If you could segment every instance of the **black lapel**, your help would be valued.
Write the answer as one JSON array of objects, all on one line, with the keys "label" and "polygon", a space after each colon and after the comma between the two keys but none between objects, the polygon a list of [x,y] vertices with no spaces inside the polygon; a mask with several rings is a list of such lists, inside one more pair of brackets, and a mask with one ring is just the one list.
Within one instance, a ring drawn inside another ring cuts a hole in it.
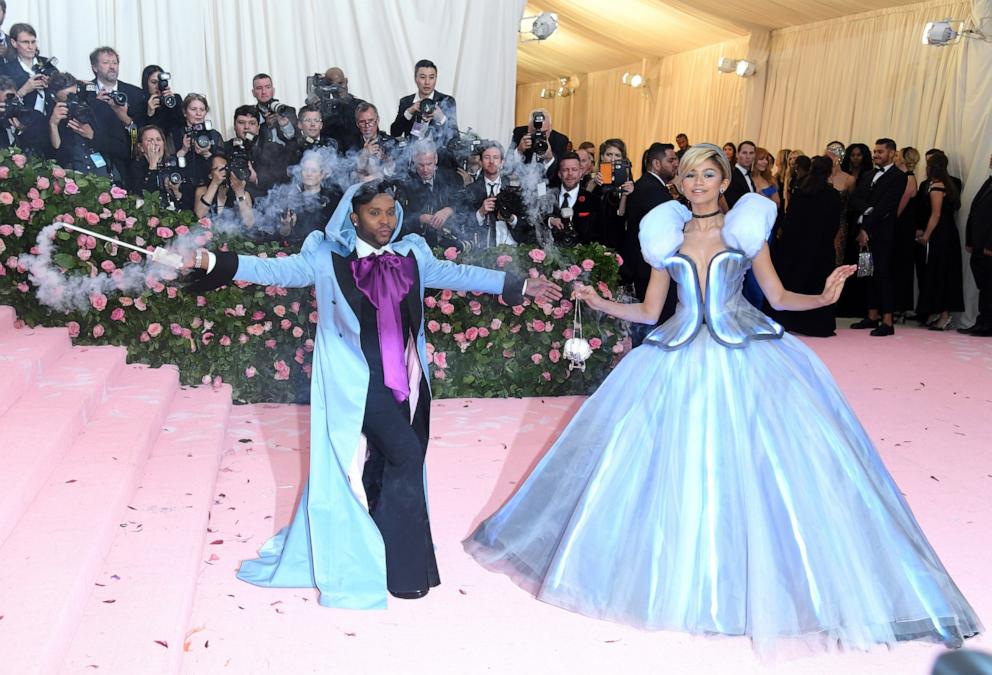
[{"label": "black lapel", "polygon": [[357,317],[361,319],[361,293],[358,289],[355,283],[350,264],[352,261],[357,260],[357,255],[354,250],[347,256],[342,256],[336,253],[332,253],[332,260],[335,273],[339,285],[346,300]]},{"label": "black lapel", "polygon": [[411,323],[411,329],[413,332],[415,339],[419,336],[420,328],[423,318],[423,298],[420,291],[420,283],[419,264],[412,250],[405,256],[413,262],[414,277],[412,286],[405,299]]}]

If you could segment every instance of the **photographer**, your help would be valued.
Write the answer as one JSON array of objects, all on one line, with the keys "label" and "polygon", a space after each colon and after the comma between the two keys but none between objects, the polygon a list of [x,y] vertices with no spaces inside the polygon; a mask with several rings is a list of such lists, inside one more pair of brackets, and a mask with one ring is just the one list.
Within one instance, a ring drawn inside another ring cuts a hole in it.
[{"label": "photographer", "polygon": [[390,135],[394,137],[407,136],[422,139],[430,138],[439,147],[443,147],[449,140],[457,135],[456,104],[454,97],[436,91],[437,66],[427,59],[418,61],[415,65],[415,81],[418,92],[402,97],[399,102],[398,111],[390,129]]},{"label": "photographer", "polygon": [[294,138],[297,121],[296,112],[293,107],[280,102],[275,98],[274,86],[270,75],[263,73],[258,73],[252,80],[252,95],[256,100],[256,104],[258,119],[260,125],[259,134],[265,141],[284,145]]},{"label": "photographer", "polygon": [[[0,65],[6,63],[11,51],[10,42],[10,38],[0,27]],[[0,26],[1,28],[6,16],[7,7],[6,4],[6,0],[0,0]]]},{"label": "photographer", "polygon": [[601,144],[599,149],[600,167],[592,173],[592,194],[596,197],[599,207],[596,232],[591,233],[593,240],[616,250],[620,250],[623,246],[625,238],[627,202],[629,196],[636,190],[631,175],[631,163],[628,158],[625,143],[620,139],[608,139]]},{"label": "photographer", "polygon": [[111,177],[116,183],[121,184],[129,162],[131,144],[129,135],[107,104],[89,94],[70,73],[59,73],[50,78],[49,89],[53,92],[55,103],[49,121],[49,137],[56,161],[64,168],[86,173]]},{"label": "photographer", "polygon": [[327,147],[332,147],[337,150],[333,140],[322,138],[322,133],[323,120],[319,108],[307,105],[299,108],[296,134],[290,142],[286,144],[286,160],[290,167],[298,165],[306,151]]},{"label": "photographer", "polygon": [[[328,151],[307,151],[298,166],[292,168],[293,182],[287,201],[291,204],[279,217],[279,226],[273,238],[284,247],[296,251],[311,232],[323,230],[341,200],[343,194],[338,187],[324,185],[332,167],[327,165],[333,160],[334,155]],[[285,198],[285,193],[278,196]]]},{"label": "photographer", "polygon": [[546,178],[551,187],[560,185],[560,181],[557,162],[567,151],[569,140],[565,135],[553,130],[550,114],[543,107],[532,111],[527,125],[513,128],[511,144],[526,163],[539,162],[544,165]]},{"label": "photographer", "polygon": [[464,248],[463,244],[453,228],[459,221],[455,216],[460,202],[463,182],[452,170],[438,167],[436,145],[428,139],[416,143],[413,150],[415,172],[403,185],[408,200],[404,210],[404,232],[421,234],[431,246]]},{"label": "photographer", "polygon": [[182,109],[182,97],[171,90],[171,75],[157,65],[148,65],[143,70],[141,79],[143,93],[146,101],[144,110],[140,112],[136,120],[139,127],[154,125],[160,128],[165,134],[167,138],[173,138],[184,125],[184,121]]},{"label": "photographer", "polygon": [[332,67],[327,70],[323,76],[315,75],[308,79],[308,92],[307,105],[314,107],[321,111],[323,127],[321,131],[323,139],[333,141],[341,155],[361,146],[354,123],[356,107],[365,102],[349,93],[348,79],[340,68]]},{"label": "photographer", "polygon": [[260,127],[254,106],[243,105],[234,110],[234,125],[235,137],[227,141],[223,149],[228,160],[228,169],[230,173],[247,182],[249,191],[256,199],[269,191],[275,184],[288,182],[287,170],[288,166],[286,147],[260,136]]},{"label": "photographer", "polygon": [[33,108],[29,108],[17,94],[17,87],[13,80],[6,76],[0,76],[0,148],[17,147],[27,154],[37,158],[46,158],[51,152],[47,120],[44,115]]},{"label": "photographer", "polygon": [[196,189],[194,195],[194,212],[198,218],[208,217],[215,221],[223,217],[235,208],[243,228],[249,231],[253,226],[252,197],[247,190],[246,183],[228,170],[228,159],[222,154],[213,154],[209,160],[208,174]]},{"label": "photographer", "polygon": [[481,176],[465,188],[465,204],[471,210],[464,230],[477,248],[487,248],[498,245],[515,245],[519,243],[536,243],[533,226],[526,221],[524,207],[519,185],[512,185],[512,179],[503,175],[504,151],[502,145],[494,141],[484,141],[481,150]]},{"label": "photographer", "polygon": [[357,148],[362,154],[374,159],[381,163],[385,160],[385,154],[386,147],[392,139],[384,132],[379,129],[380,118],[376,106],[367,102],[362,102],[355,110],[355,123],[359,136],[359,144]]},{"label": "photographer", "polygon": [[175,157],[171,156],[168,148],[165,134],[161,129],[153,125],[147,125],[138,130],[135,153],[137,157],[131,164],[128,179],[128,190],[139,195],[147,192],[159,194],[162,206],[174,210],[181,208],[191,209],[191,203],[184,203],[182,188],[187,179],[181,170]]},{"label": "photographer", "polygon": [[209,107],[207,100],[202,94],[190,93],[183,99],[182,106],[183,124],[166,133],[176,151],[176,156],[184,161],[186,165],[185,171],[188,179],[192,185],[199,185],[206,179],[210,171],[210,157],[221,150],[224,141],[220,133],[212,127],[211,122],[207,118]]},{"label": "photographer", "polygon": [[33,27],[25,23],[17,23],[12,26],[10,32],[10,40],[13,49],[8,53],[7,62],[0,69],[0,74],[10,77],[18,88],[17,93],[25,102],[27,106],[47,115],[49,111],[46,107],[46,90],[51,76],[58,72],[54,65],[38,56],[37,35]]},{"label": "photographer", "polygon": [[113,48],[105,46],[94,50],[89,57],[94,76],[91,82],[96,86],[97,98],[107,104],[114,111],[123,127],[136,131],[145,109],[146,101],[143,91],[136,86],[118,80],[119,68],[119,56]]},{"label": "photographer", "polygon": [[540,211],[545,214],[537,232],[538,241],[543,246],[552,245],[570,247],[593,242],[593,236],[597,229],[598,201],[594,195],[581,187],[580,180],[582,176],[580,160],[575,153],[566,153],[558,160],[560,187],[549,190],[542,201]]}]

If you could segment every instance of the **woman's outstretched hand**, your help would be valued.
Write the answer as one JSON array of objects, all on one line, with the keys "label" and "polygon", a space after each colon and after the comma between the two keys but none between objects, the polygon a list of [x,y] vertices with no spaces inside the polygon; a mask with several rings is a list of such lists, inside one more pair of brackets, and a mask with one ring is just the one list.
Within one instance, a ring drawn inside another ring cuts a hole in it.
[{"label": "woman's outstretched hand", "polygon": [[573,283],[573,297],[586,303],[590,308],[597,309],[598,305],[602,298],[594,287],[577,282]]},{"label": "woman's outstretched hand", "polygon": [[857,265],[844,265],[836,268],[827,279],[825,283],[824,289],[820,296],[821,301],[824,306],[834,304],[839,298],[847,278],[854,274],[857,270]]}]

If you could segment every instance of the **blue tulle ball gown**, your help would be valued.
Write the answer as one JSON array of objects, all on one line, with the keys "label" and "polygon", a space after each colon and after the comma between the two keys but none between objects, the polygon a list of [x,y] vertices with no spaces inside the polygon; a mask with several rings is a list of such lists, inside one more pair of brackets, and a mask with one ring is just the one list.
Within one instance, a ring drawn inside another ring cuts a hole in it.
[{"label": "blue tulle ball gown", "polygon": [[506,574],[543,601],[590,616],[650,629],[749,636],[759,654],[775,655],[780,647],[870,649],[876,645],[923,638],[954,646],[982,630],[980,621],[939,560],[866,433],[823,363],[804,345],[743,299],[740,288],[751,259],[763,246],[775,215],[773,202],[746,196],[727,216],[722,234],[726,248],[709,265],[705,291],[692,261],[678,253],[688,212],[673,201],[655,210],[642,222],[641,241],[646,261],[669,272],[680,290],[677,313],[624,359],[584,405],[512,498],[465,541],[465,548],[485,567]]}]

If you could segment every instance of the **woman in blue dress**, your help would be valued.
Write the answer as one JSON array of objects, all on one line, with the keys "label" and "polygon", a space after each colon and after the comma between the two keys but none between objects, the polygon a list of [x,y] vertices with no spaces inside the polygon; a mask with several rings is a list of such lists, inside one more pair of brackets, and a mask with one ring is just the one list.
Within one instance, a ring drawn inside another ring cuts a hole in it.
[{"label": "woman in blue dress", "polygon": [[751,267],[773,308],[800,312],[834,303],[855,266],[841,266],[830,274],[820,295],[800,295],[784,290],[771,262],[766,241],[776,215],[775,204],[759,195],[746,195],[724,218],[717,200],[729,183],[730,166],[717,146],[694,145],[682,159],[676,184],[691,203],[692,212],[673,200],[651,211],[641,223],[642,253],[654,269],[644,303],[623,305],[602,300],[591,287],[578,285],[575,294],[593,308],[630,321],[656,322],[671,279],[678,283],[679,305],[675,315],[630,353],[587,401],[512,498],[465,541],[465,548],[486,568],[505,573],[539,599],[590,616],[652,629],[749,636],[760,655],[784,647],[865,649],[904,640],[927,639],[954,646],[983,629],[981,623],[938,559],[867,435],[829,373],[814,353],[741,297],[742,278]]}]

